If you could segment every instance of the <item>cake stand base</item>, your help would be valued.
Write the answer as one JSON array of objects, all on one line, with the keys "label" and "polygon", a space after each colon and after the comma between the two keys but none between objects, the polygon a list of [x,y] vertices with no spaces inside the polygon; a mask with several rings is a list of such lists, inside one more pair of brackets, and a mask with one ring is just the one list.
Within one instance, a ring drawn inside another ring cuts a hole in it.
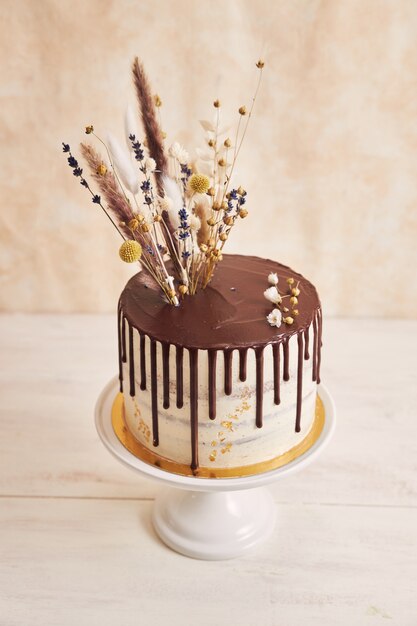
[{"label": "cake stand base", "polygon": [[276,508],[269,490],[263,487],[241,491],[219,492],[182,491],[175,489],[165,490],[157,497],[153,511],[153,525],[158,535],[170,548],[187,556],[199,559],[212,560],[229,559],[242,555],[259,543],[269,538],[275,526]]},{"label": "cake stand base", "polygon": [[115,434],[112,424],[112,405],[118,391],[118,382],[114,378],[103,390],[98,399],[95,411],[95,420],[97,431],[103,443],[110,453],[126,466],[138,473],[158,481],[168,487],[157,496],[153,511],[153,522],[155,530],[164,543],[174,550],[190,557],[209,560],[228,559],[242,555],[259,543],[269,538],[275,526],[276,509],[269,491],[265,486],[305,467],[319,456],[330,439],[335,425],[335,409],[333,401],[326,387],[319,385],[318,392],[323,403],[325,415],[324,426],[318,438],[309,449],[286,464],[276,469],[252,475],[233,478],[205,478],[175,474],[144,462],[126,449]]}]

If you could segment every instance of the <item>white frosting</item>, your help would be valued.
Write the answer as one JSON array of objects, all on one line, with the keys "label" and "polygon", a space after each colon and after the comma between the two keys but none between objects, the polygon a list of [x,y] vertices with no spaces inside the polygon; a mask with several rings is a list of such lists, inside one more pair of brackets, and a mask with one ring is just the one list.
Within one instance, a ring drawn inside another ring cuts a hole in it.
[{"label": "white frosting", "polygon": [[[274,405],[273,362],[272,346],[267,346],[264,351],[263,427],[256,427],[256,364],[254,350],[249,349],[247,356],[247,381],[242,383],[239,379],[239,354],[237,350],[233,351],[232,394],[227,397],[224,392],[224,367],[223,352],[218,350],[216,372],[216,420],[209,420],[208,393],[208,351],[199,350],[198,357],[198,456],[200,466],[212,468],[230,468],[262,462],[273,458],[291,449],[307,435],[314,421],[316,397],[316,383],[312,381],[312,358],[303,361],[301,432],[295,432],[297,386],[298,345],[296,334],[289,339],[289,382],[282,381],[283,358],[281,353],[280,405]],[[129,363],[123,364],[125,415],[128,428],[143,445],[159,455],[179,463],[191,464],[191,441],[189,387],[190,374],[188,352],[184,348],[183,371],[183,406],[180,410],[176,405],[176,348],[171,345],[169,361],[170,387],[170,408],[163,409],[162,346],[157,342],[157,383],[159,438],[159,446],[153,447],[152,439],[151,383],[150,376],[150,340],[145,337],[145,348],[147,371],[147,390],[140,390],[140,376],[139,333],[133,329],[136,384],[136,395],[133,399],[129,393]]]}]

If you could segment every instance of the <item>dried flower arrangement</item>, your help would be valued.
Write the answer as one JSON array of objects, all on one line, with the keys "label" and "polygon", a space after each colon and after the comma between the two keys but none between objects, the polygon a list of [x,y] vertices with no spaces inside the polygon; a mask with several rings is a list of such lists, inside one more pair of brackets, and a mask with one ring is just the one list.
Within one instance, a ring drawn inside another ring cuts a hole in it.
[{"label": "dried flower arrangement", "polygon": [[[267,316],[267,320],[270,325],[279,328],[283,322],[290,327],[294,322],[294,317],[298,316],[299,312],[297,308],[300,294],[299,281],[295,284],[295,279],[290,277],[286,280],[289,293],[285,294],[280,293],[278,286],[279,278],[276,273],[270,273],[268,276],[268,284],[270,285],[264,292],[264,297],[270,302],[276,306]],[[292,307],[291,314],[292,316],[287,315],[290,309],[284,305],[283,301],[285,298],[289,298],[289,303]],[[286,314],[283,318],[283,313]]]},{"label": "dried flower arrangement", "polygon": [[215,116],[213,123],[204,120],[200,122],[205,132],[205,148],[197,151],[197,159],[191,162],[188,152],[175,141],[166,151],[160,120],[161,97],[153,95],[142,64],[136,57],[132,68],[134,81],[145,137],[142,143],[137,138],[133,113],[128,109],[125,121],[128,149],[123,148],[111,135],[105,143],[95,132],[92,125],[86,126],[85,133],[92,136],[105,148],[107,161],[89,144],[81,143],[81,152],[102,195],[95,194],[83,175],[83,171],[67,143],[62,144],[74,175],[91,194],[93,203],[99,205],[124,240],[119,251],[120,259],[129,263],[138,261],[160,287],[165,298],[173,305],[178,305],[181,298],[207,287],[222,256],[224,246],[235,223],[249,214],[245,206],[247,195],[242,187],[231,188],[232,176],[248,127],[261,82],[264,63],[261,59],[256,63],[259,73],[256,89],[249,110],[244,106],[239,107],[237,127],[233,142],[226,134],[228,129],[221,125],[220,100],[214,100]]}]

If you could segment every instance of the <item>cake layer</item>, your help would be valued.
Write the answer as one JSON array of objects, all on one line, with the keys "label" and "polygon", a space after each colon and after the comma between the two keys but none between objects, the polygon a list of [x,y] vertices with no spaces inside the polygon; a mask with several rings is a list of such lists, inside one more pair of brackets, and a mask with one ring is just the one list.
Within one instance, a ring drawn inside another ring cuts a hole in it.
[{"label": "cake layer", "polygon": [[[272,261],[228,254],[219,266],[210,286],[191,297],[186,297],[178,309],[163,301],[148,275],[142,272],[131,279],[122,294],[119,307],[119,375],[125,402],[125,419],[133,435],[143,444],[164,457],[196,469],[199,465],[223,468],[253,464],[273,458],[291,448],[306,436],[314,420],[317,383],[319,379],[321,335],[321,312],[317,292],[308,281],[288,268]],[[286,278],[293,277],[299,282],[299,315],[292,326],[270,327],[265,318],[272,308],[263,296],[269,272],[276,272],[284,287]]]},{"label": "cake layer", "polygon": [[[257,463],[271,459],[295,446],[309,431],[315,418],[316,384],[312,379],[312,360],[303,360],[302,376],[304,381],[301,400],[300,429],[296,431],[295,425],[298,379],[298,355],[297,336],[290,338],[288,371],[289,379],[280,383],[280,405],[274,403],[274,358],[272,346],[267,346],[263,353],[264,370],[262,428],[257,427],[256,414],[256,355],[253,349],[248,349],[246,366],[247,372],[246,382],[239,379],[239,354],[235,350],[231,355],[231,394],[226,396],[224,385],[225,360],[221,350],[217,357],[215,378],[216,398],[216,417],[210,420],[209,396],[208,392],[209,360],[207,351],[199,350],[197,367],[198,371],[198,460],[200,466],[224,468]],[[164,391],[163,370],[163,347],[156,342],[156,391],[158,406],[158,445],[155,451],[163,457],[190,465],[193,461],[190,437],[190,423],[191,403],[189,353],[185,350],[183,364],[183,394],[179,409],[177,405],[176,348],[170,348],[168,364],[169,376],[168,390]],[[140,390],[140,369],[135,367],[135,397],[125,392],[125,418],[128,428],[143,445],[153,447],[152,400],[152,384],[148,376],[146,389]],[[140,338],[138,332],[133,330],[133,353],[140,356]],[[151,363],[151,342],[147,337],[143,346],[146,362]],[[123,365],[123,377],[129,380],[129,362]]]}]

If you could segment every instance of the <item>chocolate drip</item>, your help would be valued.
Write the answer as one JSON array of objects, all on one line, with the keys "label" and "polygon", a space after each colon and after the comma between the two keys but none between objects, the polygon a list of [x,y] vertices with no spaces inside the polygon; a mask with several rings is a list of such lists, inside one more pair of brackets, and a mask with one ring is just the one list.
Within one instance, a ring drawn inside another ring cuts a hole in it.
[{"label": "chocolate drip", "polygon": [[264,388],[263,375],[263,347],[259,348],[255,348],[256,364],[256,427],[261,428],[263,424],[263,392]]},{"label": "chocolate drip", "polygon": [[134,353],[133,330],[133,328],[129,323],[129,368],[130,390],[130,396],[135,396],[135,376]]},{"label": "chocolate drip", "polygon": [[208,350],[208,391],[209,413],[209,419],[214,420],[216,416],[216,372],[217,350]]},{"label": "chocolate drip", "polygon": [[283,341],[283,379],[284,381],[288,381],[290,377],[289,372],[289,337],[286,337]]},{"label": "chocolate drip", "polygon": [[304,359],[307,360],[310,358],[309,349],[309,327],[307,327],[304,332],[304,342],[305,340],[304,349]]},{"label": "chocolate drip", "polygon": [[123,392],[123,373],[122,350],[121,329],[122,319],[123,321],[122,312],[120,308],[118,310],[117,322],[118,338],[118,354],[119,376],[119,384],[120,392]]},{"label": "chocolate drip", "polygon": [[189,349],[190,375],[190,411],[191,433],[191,450],[192,454],[191,469],[195,471],[198,467],[198,350],[194,349]]},{"label": "chocolate drip", "polygon": [[152,416],[153,445],[158,447],[159,443],[159,435],[158,412],[157,389],[157,375],[156,340],[151,339],[151,394]]},{"label": "chocolate drip", "polygon": [[312,380],[315,381],[317,380],[317,348],[318,344],[317,329],[317,319],[316,314],[313,319],[313,355],[312,376]]},{"label": "chocolate drip", "polygon": [[183,408],[183,347],[177,346],[176,349],[176,404],[177,408]]},{"label": "chocolate drip", "polygon": [[122,341],[122,360],[125,364],[127,361],[126,338],[126,327],[125,318],[122,313],[121,319],[122,329],[121,341]]},{"label": "chocolate drip", "polygon": [[239,377],[240,381],[245,382],[247,377],[247,355],[248,349],[246,348],[240,348],[239,351]]},{"label": "chocolate drip", "polygon": [[274,379],[274,403],[279,406],[280,402],[280,343],[276,343],[272,345],[273,355],[273,363],[274,371],[273,369]]},{"label": "chocolate drip", "polygon": [[[170,405],[170,345],[176,345],[176,407],[183,408],[183,368],[184,348],[189,350],[190,385],[191,468],[195,471],[198,467],[198,353],[200,349],[208,352],[208,389],[209,419],[216,419],[216,380],[217,352],[222,349],[224,361],[224,393],[230,396],[233,386],[233,349],[239,350],[239,380],[245,382],[247,378],[247,356],[249,347],[255,351],[256,363],[256,427],[261,428],[263,424],[264,368],[264,348],[272,344],[274,393],[274,404],[280,404],[281,380],[288,381],[290,377],[289,339],[297,335],[298,348],[297,371],[297,395],[295,429],[298,433],[301,429],[303,364],[310,356],[309,347],[311,346],[313,380],[320,382],[321,347],[322,343],[322,315],[317,294],[313,286],[298,274],[303,301],[303,305],[293,327],[282,326],[279,331],[271,330],[265,319],[265,312],[259,286],[273,267],[283,279],[298,276],[287,267],[260,258],[225,255],[209,286],[183,301],[180,307],[169,306],[160,296],[160,291],[145,271],[130,279],[120,298],[118,313],[119,379],[121,392],[123,388],[123,363],[129,361],[130,396],[135,395],[135,372],[133,328],[140,334],[140,389],[148,389],[146,370],[150,367],[153,444],[159,445],[158,402],[158,374],[157,341],[162,347],[163,408],[168,409]],[[147,362],[146,346],[150,340],[150,366]],[[236,286],[231,291],[229,284]],[[127,329],[129,333],[127,347]]]},{"label": "chocolate drip", "polygon": [[226,395],[231,395],[232,391],[232,349],[226,349],[222,352],[224,352],[224,390]]},{"label": "chocolate drip", "polygon": [[320,377],[321,356],[322,338],[322,320],[321,309],[318,309],[317,313],[318,323],[318,329],[317,352],[317,384],[319,384],[321,380]]},{"label": "chocolate drip", "polygon": [[297,382],[297,393],[296,416],[295,431],[300,433],[301,427],[301,419],[302,397],[303,370],[303,333],[299,332],[297,336],[298,348],[298,359]]},{"label": "chocolate drip", "polygon": [[169,363],[170,343],[163,343],[162,346],[163,370],[163,408],[168,409],[170,405],[169,388]]},{"label": "chocolate drip", "polygon": [[145,335],[140,332],[140,370],[141,374],[140,389],[142,390],[146,390],[146,367],[145,344]]}]

